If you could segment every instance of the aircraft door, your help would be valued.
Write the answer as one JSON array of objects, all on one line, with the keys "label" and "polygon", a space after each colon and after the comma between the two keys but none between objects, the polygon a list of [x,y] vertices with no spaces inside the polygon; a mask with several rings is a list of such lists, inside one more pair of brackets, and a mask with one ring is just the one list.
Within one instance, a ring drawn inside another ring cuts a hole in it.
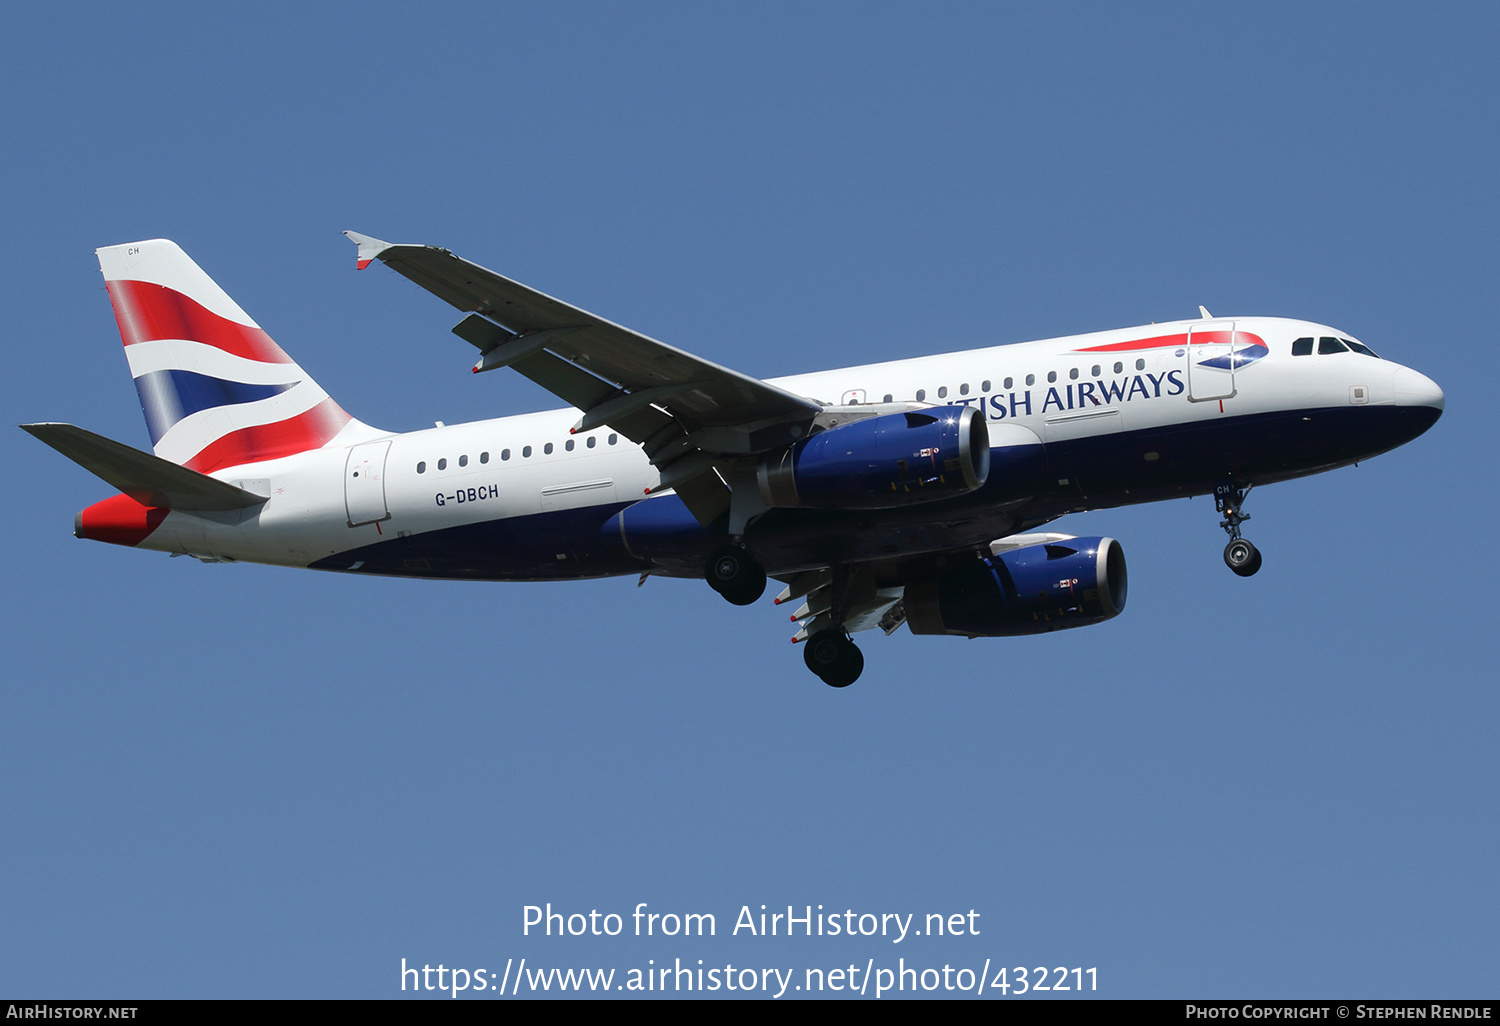
[{"label": "aircraft door", "polygon": [[349,526],[353,527],[389,519],[384,480],[386,458],[392,441],[388,440],[361,444],[351,448],[347,459],[345,481],[346,507]]},{"label": "aircraft door", "polygon": [[1238,340],[1234,321],[1207,321],[1190,326],[1188,340],[1188,400],[1194,402],[1220,400],[1235,395],[1234,368]]}]

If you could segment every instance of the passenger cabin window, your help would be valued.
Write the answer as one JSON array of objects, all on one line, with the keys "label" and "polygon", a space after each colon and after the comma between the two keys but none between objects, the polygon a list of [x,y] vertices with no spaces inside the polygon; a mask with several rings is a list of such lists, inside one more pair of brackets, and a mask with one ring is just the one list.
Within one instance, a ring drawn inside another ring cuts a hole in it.
[{"label": "passenger cabin window", "polygon": [[501,455],[501,461],[508,461],[511,457],[511,450],[507,448],[502,450]]},{"label": "passenger cabin window", "polygon": [[458,462],[460,467],[466,467],[468,463],[468,457],[465,453],[465,455],[461,455]]},{"label": "passenger cabin window", "polygon": [[1319,338],[1318,355],[1327,355],[1349,351],[1338,339],[1331,337],[1323,337]]},{"label": "passenger cabin window", "polygon": [[991,390],[991,381],[987,379],[982,382],[981,391],[987,393]]},{"label": "passenger cabin window", "polygon": [[529,445],[522,448],[522,458],[530,458],[533,450],[531,446]]},{"label": "passenger cabin window", "polygon": [[1079,371],[1076,367],[1070,369],[1069,374],[1070,380],[1076,380],[1079,376]]},{"label": "passenger cabin window", "polygon": [[948,391],[947,386],[941,386],[938,390],[938,398],[946,398]]},{"label": "passenger cabin window", "polygon": [[1145,369],[1145,363],[1144,359],[1137,359],[1135,365],[1136,370],[1140,371]]},{"label": "passenger cabin window", "polygon": [[1031,386],[1035,384],[1035,374],[1028,374],[1025,379],[1025,383],[1027,386]]},{"label": "passenger cabin window", "polygon": [[1123,362],[1115,362],[1113,369],[1114,373],[1118,374],[1123,372]]},{"label": "passenger cabin window", "polygon": [[490,457],[489,451],[483,451],[480,456],[480,464],[488,464]]},{"label": "passenger cabin window", "polygon": [[420,461],[417,465],[416,470],[418,474],[423,474],[426,470],[426,465],[425,461]]},{"label": "passenger cabin window", "polygon": [[570,438],[565,443],[565,451],[573,451],[575,447],[575,440]]},{"label": "passenger cabin window", "polygon": [[615,445],[618,440],[617,434],[611,433],[608,437],[608,445]]},{"label": "passenger cabin window", "polygon": [[924,389],[919,389],[916,393],[916,401],[925,401],[926,393]]},{"label": "passenger cabin window", "polygon": [[1014,379],[1010,377],[1006,377],[1003,382],[1003,388],[1007,389],[1007,390],[1012,388],[1014,383]]},{"label": "passenger cabin window", "polygon": [[1100,365],[1093,365],[1091,372],[1092,376],[1097,377],[1101,376],[1101,369]]},{"label": "passenger cabin window", "polygon": [[893,394],[885,394],[883,398],[883,402],[888,403],[893,402]]},{"label": "passenger cabin window", "polygon": [[550,455],[553,451],[554,447],[553,443],[549,442],[544,444],[544,454]]},{"label": "passenger cabin window", "polygon": [[437,467],[438,471],[445,470],[447,466],[447,462],[446,458],[442,458],[438,460]]},{"label": "passenger cabin window", "polygon": [[592,448],[596,446],[597,441],[597,437],[592,435],[587,437],[586,445],[588,448]]},{"label": "passenger cabin window", "polygon": [[1055,371],[1049,371],[1047,375],[1047,379],[1049,383],[1054,383],[1057,379],[1057,375]]},{"label": "passenger cabin window", "polygon": [[1314,340],[1310,337],[1296,339],[1292,344],[1291,353],[1294,356],[1304,356],[1312,354]]}]

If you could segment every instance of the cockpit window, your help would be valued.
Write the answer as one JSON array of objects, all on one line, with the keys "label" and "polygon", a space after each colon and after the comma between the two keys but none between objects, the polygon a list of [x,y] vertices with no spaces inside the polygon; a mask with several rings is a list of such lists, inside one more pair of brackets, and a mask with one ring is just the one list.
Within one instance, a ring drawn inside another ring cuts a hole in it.
[{"label": "cockpit window", "polygon": [[1318,351],[1319,355],[1325,355],[1338,353],[1347,351],[1347,347],[1337,339],[1332,337],[1321,337],[1319,340]]},{"label": "cockpit window", "polygon": [[1313,344],[1314,340],[1310,337],[1298,338],[1293,342],[1291,352],[1293,356],[1303,356],[1312,354]]},{"label": "cockpit window", "polygon": [[1345,338],[1340,340],[1356,353],[1376,358],[1380,358],[1370,348],[1356,341]]}]

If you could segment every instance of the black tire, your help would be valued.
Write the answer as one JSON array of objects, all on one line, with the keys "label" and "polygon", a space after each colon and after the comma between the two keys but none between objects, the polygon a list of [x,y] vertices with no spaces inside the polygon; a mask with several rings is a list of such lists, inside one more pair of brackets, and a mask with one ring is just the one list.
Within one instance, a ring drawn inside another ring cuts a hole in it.
[{"label": "black tire", "polygon": [[714,551],[705,564],[705,577],[710,586],[730,602],[737,605],[749,605],[757,601],[765,591],[767,579],[764,569],[744,548],[736,546],[724,546]]},{"label": "black tire", "polygon": [[803,656],[805,664],[810,671],[821,677],[830,670],[837,667],[845,657],[844,652],[845,646],[851,645],[841,631],[831,630],[823,630],[811,636],[804,644]]},{"label": "black tire", "polygon": [[1233,572],[1242,577],[1253,576],[1262,566],[1262,557],[1258,549],[1246,539],[1232,539],[1226,546],[1223,557],[1226,564]]},{"label": "black tire", "polygon": [[836,688],[846,687],[854,683],[861,675],[864,667],[864,658],[860,649],[851,642],[848,646],[848,656],[843,665],[834,671],[821,675],[821,679],[830,686]]},{"label": "black tire", "polygon": [[864,664],[863,654],[841,630],[829,629],[818,632],[806,641],[803,655],[806,666],[823,681],[833,687],[845,687],[855,682],[862,672]]}]

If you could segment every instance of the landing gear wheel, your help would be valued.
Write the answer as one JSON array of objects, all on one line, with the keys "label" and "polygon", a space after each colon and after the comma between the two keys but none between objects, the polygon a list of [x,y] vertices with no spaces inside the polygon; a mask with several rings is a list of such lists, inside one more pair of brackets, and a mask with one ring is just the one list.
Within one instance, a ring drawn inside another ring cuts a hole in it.
[{"label": "landing gear wheel", "polygon": [[849,657],[838,671],[833,671],[821,677],[825,684],[835,688],[847,687],[857,681],[862,673],[864,666],[864,658],[860,649],[851,642],[847,644]]},{"label": "landing gear wheel", "polygon": [[1262,567],[1262,557],[1256,547],[1241,535],[1240,526],[1251,518],[1243,512],[1243,507],[1252,485],[1247,485],[1242,488],[1234,482],[1223,482],[1215,487],[1215,508],[1224,518],[1219,525],[1229,534],[1230,540],[1224,551],[1224,561],[1233,572],[1242,577],[1252,576]]},{"label": "landing gear wheel", "polygon": [[1228,543],[1224,551],[1224,561],[1233,572],[1242,577],[1253,576],[1262,566],[1262,556],[1253,543],[1243,538],[1235,538]]},{"label": "landing gear wheel", "polygon": [[810,637],[804,647],[804,661],[808,668],[828,685],[839,688],[848,686],[858,679],[864,667],[864,659],[860,650],[840,629],[826,629]]},{"label": "landing gear wheel", "polygon": [[759,599],[764,592],[767,578],[763,567],[742,547],[727,545],[718,549],[708,558],[705,568],[705,577],[710,586],[730,602],[737,605],[750,605]]}]

